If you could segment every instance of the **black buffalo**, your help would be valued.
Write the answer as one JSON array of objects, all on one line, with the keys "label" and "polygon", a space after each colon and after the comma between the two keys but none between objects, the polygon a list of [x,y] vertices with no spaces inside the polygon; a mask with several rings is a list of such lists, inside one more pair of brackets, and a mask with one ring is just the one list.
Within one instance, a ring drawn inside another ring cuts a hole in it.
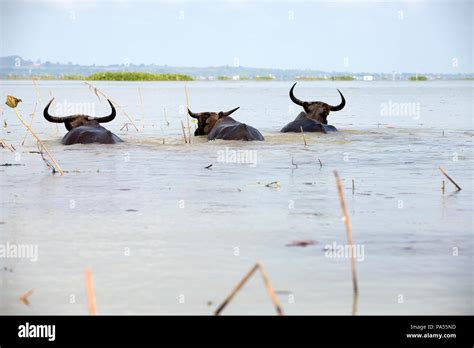
[{"label": "black buffalo", "polygon": [[111,101],[107,99],[112,109],[110,116],[98,117],[94,117],[86,115],[74,115],[63,117],[57,117],[49,114],[48,110],[54,98],[46,106],[43,113],[45,119],[50,122],[57,123],[64,123],[68,133],[63,138],[61,142],[65,145],[70,145],[79,143],[86,144],[92,143],[113,144],[123,141],[121,139],[110,131],[100,125],[100,123],[104,123],[112,121],[116,115],[116,111]]},{"label": "black buffalo", "polygon": [[296,104],[303,107],[304,111],[299,114],[294,120],[281,129],[281,132],[301,132],[301,128],[305,132],[321,132],[325,133],[329,131],[338,131],[333,125],[328,125],[327,118],[331,111],[338,111],[343,109],[345,105],[345,98],[339,90],[338,91],[342,99],[341,103],[336,106],[332,106],[326,103],[318,101],[310,102],[302,101],[295,97],[293,92],[296,82],[291,88],[289,94],[291,100]]},{"label": "black buffalo", "polygon": [[198,120],[198,126],[194,134],[196,136],[207,135],[208,140],[222,139],[225,140],[264,141],[263,135],[255,128],[235,120],[228,116],[240,108],[239,107],[226,112],[208,112],[194,113],[187,109],[190,116]]}]

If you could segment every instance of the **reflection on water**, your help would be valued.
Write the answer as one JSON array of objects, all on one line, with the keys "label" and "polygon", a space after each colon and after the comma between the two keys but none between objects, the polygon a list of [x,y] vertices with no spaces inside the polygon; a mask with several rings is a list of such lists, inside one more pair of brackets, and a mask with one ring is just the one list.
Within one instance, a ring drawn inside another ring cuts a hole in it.
[{"label": "reflection on water", "polygon": [[[255,143],[214,141],[193,137],[193,144],[184,144],[181,126],[185,101],[182,83],[97,83],[102,90],[126,107],[140,131],[120,129],[128,119],[121,114],[106,126],[126,141],[122,144],[61,146],[60,141],[66,130],[44,122],[40,101],[32,126],[68,173],[63,177],[49,175],[30,137],[20,146],[25,132],[10,108],[2,111],[8,125],[0,137],[17,148],[17,155],[1,148],[1,163],[17,163],[25,166],[0,167],[1,182],[0,243],[38,244],[38,260],[0,258],[0,313],[86,313],[83,271],[87,265],[93,269],[99,313],[167,313],[210,314],[258,259],[264,264],[286,312],[290,314],[351,314],[352,289],[349,259],[325,257],[324,246],[345,243],[345,235],[333,172],[337,168],[343,180],[355,243],[365,246],[365,259],[357,264],[360,291],[359,314],[472,314],[472,182],[472,84],[465,82],[396,83],[392,82],[299,83],[299,98],[337,103],[337,86],[347,98],[347,108],[330,116],[330,120],[341,132],[330,134],[306,134],[307,148],[301,134],[281,134],[277,131],[301,111],[288,100],[289,82],[207,82],[188,84],[192,111],[218,111],[240,106],[235,118],[261,129],[267,141]],[[97,116],[110,112],[81,82],[40,82],[41,102],[46,103],[51,92],[59,103],[94,103]],[[274,310],[258,277],[251,280],[226,309],[225,313],[272,314]],[[37,97],[30,81],[1,82],[2,99],[9,93],[23,99],[20,112],[28,119]],[[420,104],[419,118],[403,115],[381,116],[381,104],[412,102]],[[227,162],[219,161],[219,153],[226,150],[254,155],[255,165],[227,157]],[[464,189],[456,194],[449,182],[443,195],[440,164]],[[35,289],[28,308],[16,299],[27,289]],[[314,240],[318,243],[300,248],[286,246],[297,240]],[[137,87],[141,87],[144,103],[144,129],[142,124]],[[164,109],[170,126],[165,126]],[[278,180],[279,185],[265,185]]]}]

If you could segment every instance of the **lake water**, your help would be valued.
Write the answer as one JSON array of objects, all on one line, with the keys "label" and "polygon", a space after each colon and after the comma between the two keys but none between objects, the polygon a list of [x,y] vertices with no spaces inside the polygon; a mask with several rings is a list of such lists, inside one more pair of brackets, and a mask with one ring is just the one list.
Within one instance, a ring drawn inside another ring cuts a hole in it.
[{"label": "lake water", "polygon": [[[346,107],[328,118],[340,131],[332,134],[306,134],[307,148],[301,134],[280,134],[279,129],[301,112],[287,97],[292,82],[187,82],[190,108],[195,112],[229,110],[240,105],[234,119],[256,126],[265,135],[265,142],[211,142],[193,137],[191,144],[184,144],[180,120],[187,123],[184,113],[185,101],[184,83],[93,83],[122,106],[140,129],[121,128],[128,120],[121,111],[107,127],[124,140],[123,144],[62,146],[60,140],[66,129],[46,122],[42,116],[43,105],[55,96],[57,114],[76,106],[103,116],[110,112],[109,106],[94,95],[83,82],[39,81],[37,92],[31,81],[1,81],[2,101],[10,94],[23,100],[18,109],[27,121],[38,103],[32,128],[43,139],[66,173],[63,177],[50,173],[37,153],[35,141],[28,135],[24,146],[20,145],[26,133],[12,109],[2,103],[2,139],[16,148],[16,153],[0,148],[0,163],[19,164],[0,167],[0,244],[37,245],[39,258],[34,262],[27,258],[0,258],[0,314],[87,314],[83,269],[91,266],[99,314],[211,314],[257,260],[262,262],[280,299],[285,314],[351,314],[352,295],[350,258],[327,257],[326,245],[346,245],[346,235],[333,171],[337,169],[342,179],[355,243],[365,249],[356,264],[360,291],[358,314],[473,314],[473,85],[470,81],[421,82],[299,82],[294,94],[303,100],[320,100],[333,104],[339,104],[338,87],[347,99]],[[225,310],[223,314],[275,314],[259,274],[254,275]],[[444,194],[439,164],[463,187],[459,192],[447,181]],[[250,157],[252,163],[231,163],[233,150]],[[312,246],[290,248],[289,242],[310,239],[318,242]],[[30,307],[21,303],[17,297],[31,288]],[[265,185],[278,180],[279,185]],[[143,118],[139,90],[143,101]]]}]

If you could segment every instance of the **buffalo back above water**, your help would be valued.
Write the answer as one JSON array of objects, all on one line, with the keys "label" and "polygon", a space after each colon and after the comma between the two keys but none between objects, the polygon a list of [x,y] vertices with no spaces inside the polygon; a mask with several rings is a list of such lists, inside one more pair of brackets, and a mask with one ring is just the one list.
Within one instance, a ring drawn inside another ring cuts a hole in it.
[{"label": "buffalo back above water", "polygon": [[320,132],[325,133],[333,131],[337,131],[336,127],[331,125],[327,125],[315,120],[309,118],[305,112],[301,112],[293,121],[289,123],[281,129],[281,132],[301,132],[301,128],[305,132]]},{"label": "buffalo back above water", "polygon": [[263,141],[264,139],[263,135],[255,128],[246,124],[239,122],[228,116],[220,119],[217,121],[211,131],[208,135],[208,140],[222,139],[225,140],[233,140],[256,141]]},{"label": "buffalo back above water", "polygon": [[240,108],[239,107],[226,112],[208,112],[194,113],[188,109],[188,112],[190,116],[198,120],[198,125],[194,136],[207,135],[208,140],[212,140],[221,139],[225,140],[262,141],[264,140],[263,135],[255,128],[246,124],[237,121],[228,116]]},{"label": "buffalo back above water", "polygon": [[54,98],[46,105],[43,114],[46,120],[53,123],[64,123],[68,133],[63,138],[61,142],[65,145],[70,145],[79,143],[84,144],[94,143],[109,144],[114,144],[122,141],[120,138],[99,124],[112,121],[116,115],[116,111],[111,101],[107,99],[112,109],[110,116],[98,117],[94,117],[86,115],[74,115],[62,117],[53,116],[49,114],[49,108]]}]

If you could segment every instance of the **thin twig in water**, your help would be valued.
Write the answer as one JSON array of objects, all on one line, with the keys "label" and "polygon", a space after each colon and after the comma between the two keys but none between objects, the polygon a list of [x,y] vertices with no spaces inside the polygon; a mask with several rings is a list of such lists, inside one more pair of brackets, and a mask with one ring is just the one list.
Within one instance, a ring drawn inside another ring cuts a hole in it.
[{"label": "thin twig in water", "polygon": [[52,172],[54,174],[56,173],[56,169],[55,168],[45,157],[43,151],[43,146],[38,142],[37,141],[37,146],[39,151],[37,152],[41,155],[42,159],[46,165]]},{"label": "thin twig in water", "polygon": [[345,224],[346,230],[347,239],[350,249],[352,250],[351,255],[351,267],[352,271],[353,291],[353,300],[352,315],[355,315],[357,311],[358,291],[357,275],[356,273],[355,256],[354,247],[352,237],[352,231],[349,217],[346,206],[342,184],[341,180],[337,171],[333,171],[335,176],[340,200],[341,208],[343,215],[343,220]]},{"label": "thin twig in water", "polygon": [[186,84],[184,87],[185,91],[186,101],[186,109],[185,111],[187,123],[188,133],[188,138],[189,136],[188,142],[191,143],[192,143],[191,133],[190,118],[189,114],[187,111],[189,108],[189,97],[188,92]]},{"label": "thin twig in water", "polygon": [[169,124],[167,117],[166,109],[164,108],[163,107],[164,114],[163,114],[164,116],[165,126],[167,126],[168,128]]},{"label": "thin twig in water", "polygon": [[205,167],[205,169],[209,169],[213,166],[212,162],[211,164]]},{"label": "thin twig in water", "polygon": [[442,192],[444,195],[445,191],[445,180],[443,180],[442,183]]},{"label": "thin twig in water", "polygon": [[87,298],[89,314],[92,315],[97,315],[97,311],[95,294],[94,292],[93,281],[92,272],[90,268],[86,268],[85,273],[85,285]]},{"label": "thin twig in water", "polygon": [[274,181],[272,182],[271,182],[265,185],[267,187],[274,188],[278,188],[280,187],[280,183],[278,181]]},{"label": "thin twig in water", "polygon": [[323,165],[320,159],[318,159],[320,165],[320,169],[321,169]]},{"label": "thin twig in water", "polygon": [[37,99],[40,101],[42,107],[43,109],[45,105],[42,100],[38,87],[36,83],[36,78],[33,78],[32,80],[34,87]]},{"label": "thin twig in water", "polygon": [[[38,102],[35,102],[35,105],[33,111],[30,115],[31,116],[29,124],[30,128],[31,127],[35,116],[36,114],[36,110]],[[26,129],[21,145],[24,146],[26,139],[27,136],[29,132]]]},{"label": "thin twig in water", "polygon": [[461,188],[447,173],[442,166],[439,166],[439,169],[448,180],[456,187],[457,191],[460,191],[461,189]]},{"label": "thin twig in water", "polygon": [[122,127],[120,129],[121,132],[125,127],[126,131],[130,130],[129,129],[128,127],[129,123],[124,123]]},{"label": "thin twig in water", "polygon": [[352,194],[354,195],[355,190],[355,186],[354,179],[352,179]]},{"label": "thin twig in water", "polygon": [[182,128],[184,140],[185,144],[186,143],[188,142],[186,137],[186,133],[184,124],[182,120],[181,121]]},{"label": "thin twig in water", "polygon": [[294,159],[292,156],[292,165],[295,166],[296,169],[298,169],[298,166],[295,162],[294,164]]},{"label": "thin twig in water", "polygon": [[83,82],[88,85],[90,90],[100,99],[100,95],[101,95],[107,99],[109,99],[115,106],[121,110],[124,115],[128,118],[130,122],[134,127],[137,132],[138,130],[133,120],[123,107],[115,101],[111,99],[103,92],[99,89],[88,82]]},{"label": "thin twig in water", "polygon": [[[16,106],[13,108],[17,116],[20,121],[29,131],[34,137],[41,145],[44,149],[62,176],[64,173],[59,165],[54,158],[45,145],[41,140],[33,131],[20,115]],[[7,99],[10,98],[15,98],[8,95]]]},{"label": "thin twig in water", "polygon": [[262,265],[258,262],[257,262],[259,269],[269,296],[271,299],[274,305],[275,309],[278,314],[279,315],[283,315],[283,309],[282,311],[281,305],[275,293],[268,276]]},{"label": "thin twig in water", "polygon": [[283,315],[283,311],[280,303],[274,291],[268,276],[262,266],[260,262],[257,262],[252,268],[242,279],[226,298],[222,303],[216,310],[214,313],[215,315],[219,315],[230,302],[234,297],[238,291],[242,288],[252,275],[258,270],[260,270],[265,286],[278,314],[279,315]]},{"label": "thin twig in water", "polygon": [[7,144],[4,140],[0,140],[0,147],[2,148],[6,148],[12,152],[16,152],[16,150],[13,145],[9,144]]},{"label": "thin twig in water", "polygon": [[303,138],[305,147],[307,147],[307,144],[304,132],[302,126],[300,126],[301,131]]}]

